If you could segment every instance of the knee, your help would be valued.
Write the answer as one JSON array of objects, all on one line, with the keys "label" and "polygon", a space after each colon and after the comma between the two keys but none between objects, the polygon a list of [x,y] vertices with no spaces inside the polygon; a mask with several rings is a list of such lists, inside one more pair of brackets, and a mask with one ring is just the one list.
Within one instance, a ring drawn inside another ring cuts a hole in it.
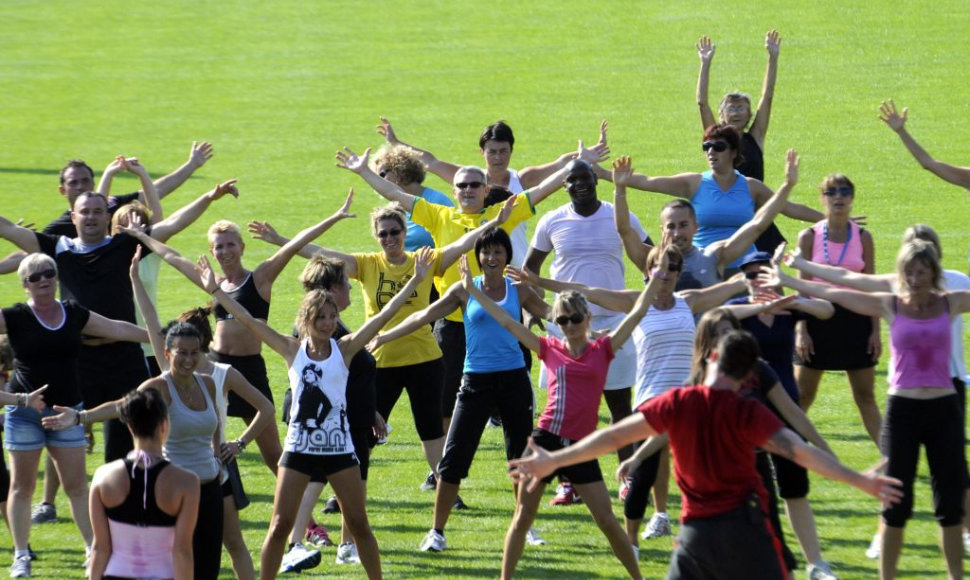
[{"label": "knee", "polygon": [[273,518],[270,525],[268,533],[269,539],[275,541],[283,541],[285,542],[293,528],[295,518],[292,516],[284,516],[276,513]]},{"label": "knee", "polygon": [[23,499],[23,497],[30,499],[33,495],[36,485],[36,475],[25,475],[23,476],[16,476],[11,479],[9,493],[16,499]]},{"label": "knee", "polygon": [[911,516],[912,512],[912,496],[907,493],[900,502],[889,508],[883,511],[882,517],[885,524],[890,527],[897,528],[901,528],[905,527],[906,523]]}]

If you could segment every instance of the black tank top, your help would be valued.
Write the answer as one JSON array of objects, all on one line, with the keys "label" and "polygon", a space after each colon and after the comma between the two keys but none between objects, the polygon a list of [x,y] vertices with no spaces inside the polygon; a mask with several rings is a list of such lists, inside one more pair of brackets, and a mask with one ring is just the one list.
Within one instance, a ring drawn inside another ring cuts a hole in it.
[{"label": "black tank top", "polygon": [[157,505],[155,498],[155,490],[157,478],[162,470],[170,464],[167,460],[160,460],[150,466],[146,474],[144,469],[140,466],[133,468],[134,460],[130,458],[124,458],[125,471],[130,477],[128,496],[121,505],[105,509],[105,513],[110,520],[133,525],[146,526],[171,527],[175,525],[177,518],[162,511]]},{"label": "black tank top", "polygon": [[[226,294],[234,299],[250,313],[255,319],[268,320],[270,304],[260,296],[255,284],[251,271],[242,285],[231,291],[226,291]],[[213,310],[218,322],[234,318],[217,302],[216,303]]]}]

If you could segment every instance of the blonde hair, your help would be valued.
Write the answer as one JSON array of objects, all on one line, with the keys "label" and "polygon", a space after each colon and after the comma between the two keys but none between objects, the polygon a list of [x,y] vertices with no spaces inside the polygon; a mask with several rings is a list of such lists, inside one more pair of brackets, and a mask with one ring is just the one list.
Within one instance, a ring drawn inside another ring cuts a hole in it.
[{"label": "blonde hair", "polygon": [[567,290],[557,294],[552,309],[553,317],[568,313],[580,313],[585,316],[589,314],[589,309],[588,302],[584,294],[574,290]]},{"label": "blonde hair", "polygon": [[323,289],[313,289],[306,293],[301,303],[296,317],[295,324],[297,332],[301,340],[307,337],[309,329],[322,311],[325,305],[329,305],[333,308],[335,312],[340,312],[333,294]]},{"label": "blonde hair", "polygon": [[930,226],[926,224],[914,224],[905,230],[902,240],[903,245],[916,240],[921,240],[931,243],[935,248],[940,259],[942,259],[942,252],[941,241],[937,232]]},{"label": "blonde hair", "polygon": [[207,235],[210,246],[213,244],[214,237],[218,234],[223,233],[234,233],[242,239],[239,226],[233,222],[226,220],[219,220],[210,226],[207,232]]},{"label": "blonde hair", "polygon": [[40,253],[31,253],[20,262],[17,272],[22,284],[26,286],[26,279],[29,274],[47,269],[53,269],[56,273],[58,269],[55,260],[46,254]]},{"label": "blonde hair", "polygon": [[312,257],[298,278],[306,292],[319,288],[329,291],[346,278],[345,264],[342,260],[318,254]]},{"label": "blonde hair", "polygon": [[131,225],[128,221],[128,216],[129,212],[135,212],[141,217],[143,224],[148,225],[153,214],[147,206],[138,200],[134,200],[119,208],[112,214],[110,225],[110,231],[113,233],[119,230],[124,219],[126,225]]},{"label": "blonde hair", "polygon": [[379,222],[383,220],[392,220],[398,222],[404,232],[407,232],[406,219],[407,213],[403,206],[398,203],[395,202],[379,207],[372,211],[371,216],[373,234],[377,235]]},{"label": "blonde hair", "polygon": [[917,260],[930,269],[933,277],[933,288],[938,291],[943,291],[943,274],[936,248],[932,243],[924,240],[914,240],[900,247],[896,262],[898,286],[901,294],[909,294],[910,290],[906,280],[905,269]]}]

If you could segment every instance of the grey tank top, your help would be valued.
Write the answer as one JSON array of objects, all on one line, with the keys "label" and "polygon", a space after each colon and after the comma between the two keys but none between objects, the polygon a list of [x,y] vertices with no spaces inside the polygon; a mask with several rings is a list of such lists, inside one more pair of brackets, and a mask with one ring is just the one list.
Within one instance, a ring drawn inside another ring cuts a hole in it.
[{"label": "grey tank top", "polygon": [[162,374],[167,383],[171,399],[169,409],[170,435],[163,449],[164,457],[173,464],[193,472],[204,482],[212,480],[218,476],[220,468],[219,463],[213,453],[212,438],[218,426],[218,419],[215,406],[201,377],[197,374],[193,375],[206,403],[205,409],[198,411],[188,408],[182,401],[168,372]]}]

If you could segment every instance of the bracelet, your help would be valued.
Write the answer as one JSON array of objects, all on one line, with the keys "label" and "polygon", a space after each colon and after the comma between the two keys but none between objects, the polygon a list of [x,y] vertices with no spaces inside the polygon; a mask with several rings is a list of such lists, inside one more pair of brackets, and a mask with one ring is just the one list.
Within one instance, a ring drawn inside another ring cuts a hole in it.
[{"label": "bracelet", "polygon": [[86,425],[86,420],[87,412],[82,410],[77,412],[76,423],[78,425]]},{"label": "bracelet", "polygon": [[29,405],[29,393],[18,393],[18,406],[25,407]]},{"label": "bracelet", "polygon": [[232,442],[234,443],[238,446],[240,453],[244,450],[247,444],[241,437],[237,439]]}]

